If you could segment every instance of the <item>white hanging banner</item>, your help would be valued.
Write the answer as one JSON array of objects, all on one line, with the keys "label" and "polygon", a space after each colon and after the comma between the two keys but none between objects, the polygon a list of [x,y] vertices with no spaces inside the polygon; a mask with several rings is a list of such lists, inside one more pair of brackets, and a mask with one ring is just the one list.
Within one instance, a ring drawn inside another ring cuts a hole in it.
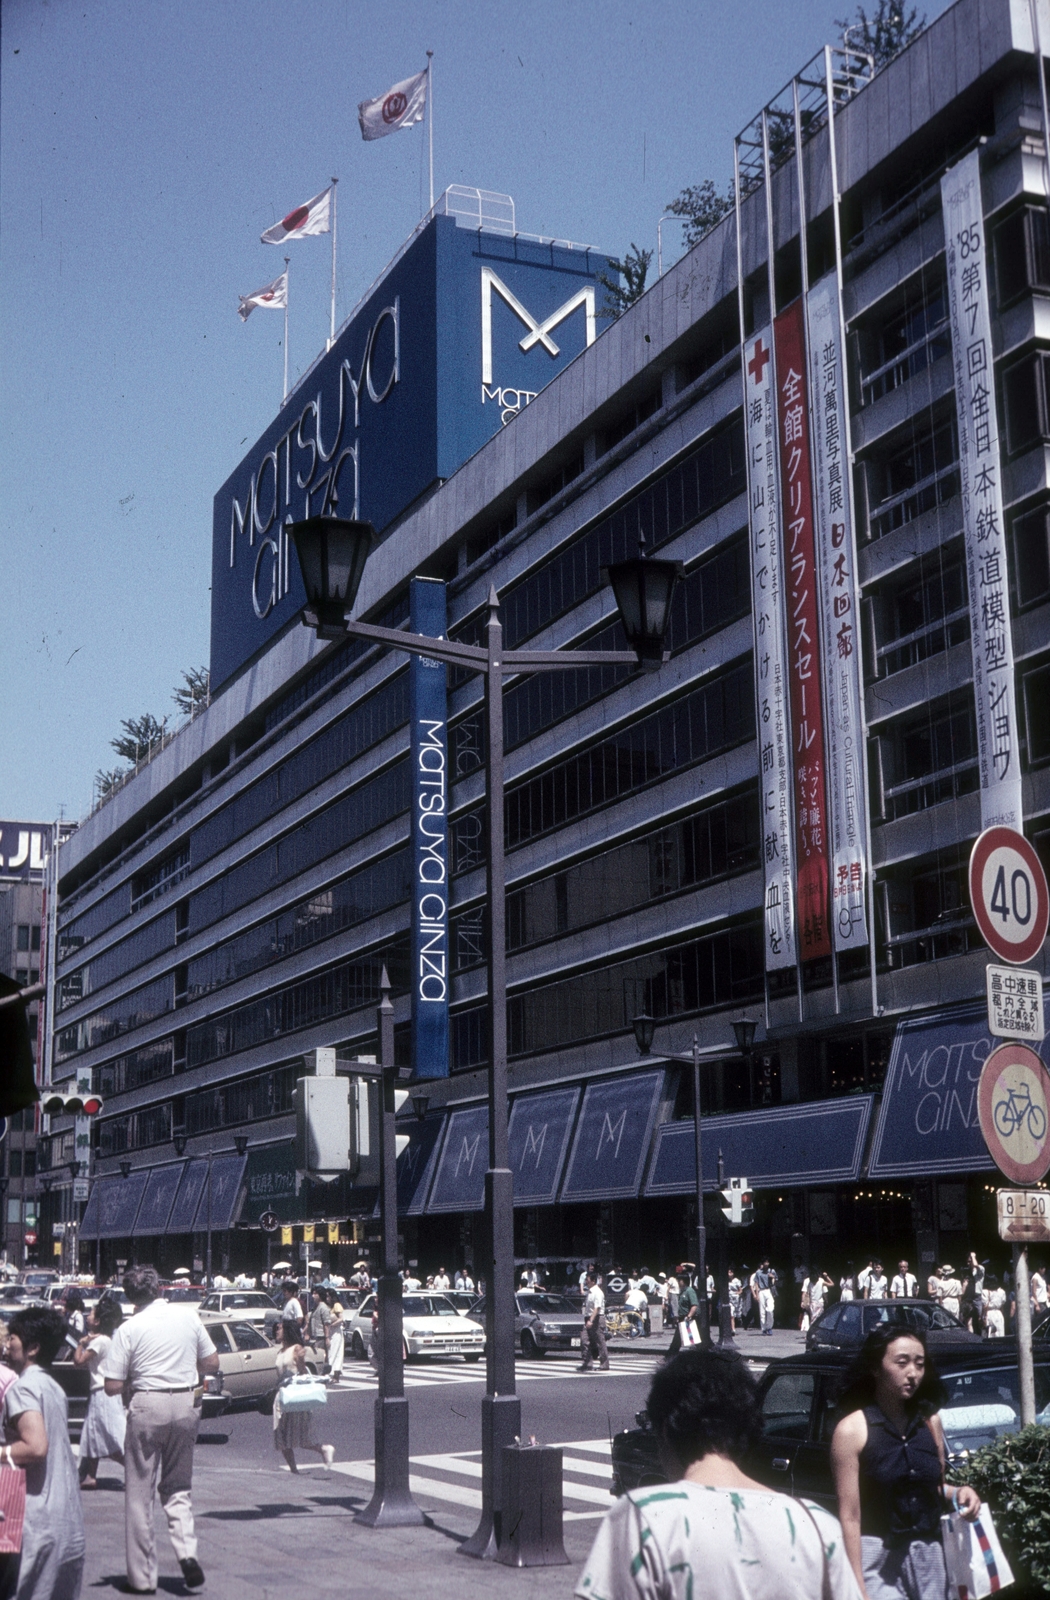
[{"label": "white hanging banner", "polygon": [[743,343],[743,370],[746,425],[755,671],[764,890],[764,942],[766,971],[795,966],[795,933],[791,796],[792,772],[786,670],[787,658],[783,586],[784,576],[778,500],[776,414],[774,401],[771,326]]},{"label": "white hanging banner", "polygon": [[860,671],[860,640],[855,541],[847,479],[849,464],[846,453],[846,373],[837,281],[834,271],[810,289],[807,306],[808,321],[818,588],[823,654],[824,725],[829,826],[832,862],[830,894],[834,949],[839,953],[866,946],[869,938],[865,909],[868,827],[863,758],[864,723]]},{"label": "white hanging banner", "polygon": [[981,193],[979,153],[975,150],[950,169],[941,180],[959,442],[961,490],[969,597],[973,675],[980,781],[981,829],[1002,824],[1020,831],[1023,823],[1020,761],[1001,482],[1001,465],[990,325],[988,263]]}]

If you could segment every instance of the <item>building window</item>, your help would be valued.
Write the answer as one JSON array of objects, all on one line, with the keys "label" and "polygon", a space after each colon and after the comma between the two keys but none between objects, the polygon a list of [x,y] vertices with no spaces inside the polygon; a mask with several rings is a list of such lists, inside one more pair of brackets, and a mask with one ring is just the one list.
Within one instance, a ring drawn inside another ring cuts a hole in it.
[{"label": "building window", "polygon": [[874,598],[876,637],[876,677],[885,677],[915,665],[964,641],[969,637],[969,617],[965,568],[961,552],[946,556],[942,550],[936,557],[914,566],[905,581],[884,587]]},{"label": "building window", "polygon": [[136,875],[132,881],[131,896],[131,911],[135,912],[159,897],[168,893],[186,876],[190,869],[190,844],[187,839],[177,850],[144,873]]},{"label": "building window", "polygon": [[660,409],[662,398],[661,386],[654,389],[597,434],[596,452],[599,456],[614,448]]},{"label": "building window", "polygon": [[970,689],[928,706],[919,717],[905,719],[879,737],[882,792],[882,806],[875,809],[891,821],[977,790],[978,782],[976,727]]},{"label": "building window", "polygon": [[1013,518],[1010,539],[1014,586],[1017,610],[1021,611],[1050,599],[1050,506],[1041,505]]},{"label": "building window", "polygon": [[22,1203],[20,1199],[16,1198],[13,1199],[9,1198],[6,1203],[7,1207],[6,1212],[8,1224],[20,1224],[22,1219],[21,1210]]},{"label": "building window", "polygon": [[556,472],[538,484],[528,489],[526,496],[527,514],[530,516],[539,509],[582,473],[584,468],[584,459],[582,454],[574,457]]},{"label": "building window", "polygon": [[909,863],[907,869],[895,871],[878,879],[888,963],[890,967],[905,967],[966,953],[982,944],[970,907],[965,860],[959,861],[954,854],[925,867],[921,862]]},{"label": "building window", "polygon": [[870,539],[877,539],[946,502],[959,492],[958,453],[955,421],[954,417],[938,422],[917,423],[909,436],[886,453],[874,456],[866,462]]},{"label": "building window", "polygon": [[1050,663],[1045,662],[1038,667],[1025,673],[1022,678],[1022,694],[1024,709],[1028,767],[1044,766],[1050,759]]},{"label": "building window", "polygon": [[1002,382],[1007,453],[1017,454],[1050,437],[1050,402],[1048,398],[1048,368],[1050,352],[1036,351],[1029,354],[1003,373]]},{"label": "building window", "polygon": [[17,925],[17,949],[19,953],[28,953],[30,948],[30,925]]},{"label": "building window", "polygon": [[1050,290],[1050,221],[1045,207],[1026,206],[1016,210],[996,228],[994,236],[997,299],[1000,310],[1031,289]]},{"label": "building window", "polygon": [[8,1151],[8,1172],[10,1177],[19,1178],[22,1176],[23,1153],[21,1149],[13,1148]]},{"label": "building window", "polygon": [[945,284],[937,284],[917,301],[913,300],[889,317],[877,331],[861,332],[861,404],[867,406],[923,371],[935,361],[949,355],[951,350],[946,289]]}]

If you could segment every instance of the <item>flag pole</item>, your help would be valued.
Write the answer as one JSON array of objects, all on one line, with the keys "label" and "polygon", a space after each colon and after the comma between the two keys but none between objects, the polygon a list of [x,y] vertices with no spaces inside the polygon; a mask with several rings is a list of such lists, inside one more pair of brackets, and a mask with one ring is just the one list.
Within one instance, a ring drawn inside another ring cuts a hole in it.
[{"label": "flag pole", "polygon": [[331,292],[329,349],[334,342],[335,336],[336,290],[336,207],[338,178],[331,178],[332,187],[331,230]]},{"label": "flag pole", "polygon": [[431,212],[434,206],[434,169],[433,146],[433,111],[432,70],[433,50],[427,50],[428,63],[427,74],[427,120],[429,155],[429,203]]},{"label": "flag pole", "polygon": [[289,257],[285,257],[285,276],[286,280],[285,291],[284,320],[284,372],[282,405],[287,398],[288,390],[288,298],[289,288],[288,279]]}]

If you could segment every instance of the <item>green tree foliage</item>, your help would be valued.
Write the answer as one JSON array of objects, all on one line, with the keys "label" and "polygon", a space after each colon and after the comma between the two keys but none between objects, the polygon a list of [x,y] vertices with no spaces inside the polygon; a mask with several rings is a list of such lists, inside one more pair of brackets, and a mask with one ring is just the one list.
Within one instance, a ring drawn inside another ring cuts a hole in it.
[{"label": "green tree foliage", "polygon": [[711,179],[705,179],[702,183],[685,187],[666,207],[668,213],[685,220],[683,239],[687,248],[691,248],[734,207],[734,190],[731,184],[725,194],[720,193]]},{"label": "green tree foliage", "polygon": [[925,16],[920,17],[916,9],[907,10],[896,0],[879,0],[874,13],[869,17],[863,6],[858,6],[855,18],[851,20],[836,20],[836,26],[843,29],[844,41],[848,46],[873,56],[876,72],[893,59],[922,31],[926,24]]},{"label": "green tree foliage", "polygon": [[639,299],[645,291],[647,274],[653,255],[652,250],[641,250],[634,242],[622,261],[614,258],[609,259],[610,268],[621,276],[622,282],[617,282],[606,273],[600,271],[596,277],[605,289],[608,297],[599,312],[600,316],[614,318],[619,316]]},{"label": "green tree foliage", "polygon": [[980,1450],[948,1475],[957,1482],[968,1482],[991,1507],[1004,1551],[1013,1566],[1017,1584],[1006,1592],[1017,1600],[1046,1596],[1050,1589],[1050,1428],[1032,1424],[1017,1433],[1004,1435]]},{"label": "green tree foliage", "polygon": [[122,720],[122,735],[111,741],[111,747],[118,756],[134,764],[146,757],[154,744],[158,744],[166,731],[168,718],[159,720],[150,713],[146,713],[140,717]]},{"label": "green tree foliage", "polygon": [[192,716],[202,707],[209,703],[210,685],[209,669],[204,666],[183,671],[181,684],[174,690],[172,698],[179,710],[185,715]]}]

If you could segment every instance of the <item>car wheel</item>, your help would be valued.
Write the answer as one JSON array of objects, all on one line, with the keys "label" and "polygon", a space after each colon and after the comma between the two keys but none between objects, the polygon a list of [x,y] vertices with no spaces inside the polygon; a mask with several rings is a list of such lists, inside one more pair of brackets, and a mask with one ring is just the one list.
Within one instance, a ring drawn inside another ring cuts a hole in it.
[{"label": "car wheel", "polygon": [[523,1357],[527,1359],[538,1359],[546,1356],[546,1351],[538,1346],[534,1336],[528,1329],[521,1334],[521,1348]]},{"label": "car wheel", "polygon": [[366,1359],[367,1353],[361,1334],[355,1331],[352,1337],[351,1346],[351,1353],[353,1357],[358,1360],[362,1360]]},{"label": "car wheel", "polygon": [[473,1363],[479,1362],[481,1358],[480,1353],[472,1353],[468,1354],[465,1354],[464,1358],[466,1362]]}]

